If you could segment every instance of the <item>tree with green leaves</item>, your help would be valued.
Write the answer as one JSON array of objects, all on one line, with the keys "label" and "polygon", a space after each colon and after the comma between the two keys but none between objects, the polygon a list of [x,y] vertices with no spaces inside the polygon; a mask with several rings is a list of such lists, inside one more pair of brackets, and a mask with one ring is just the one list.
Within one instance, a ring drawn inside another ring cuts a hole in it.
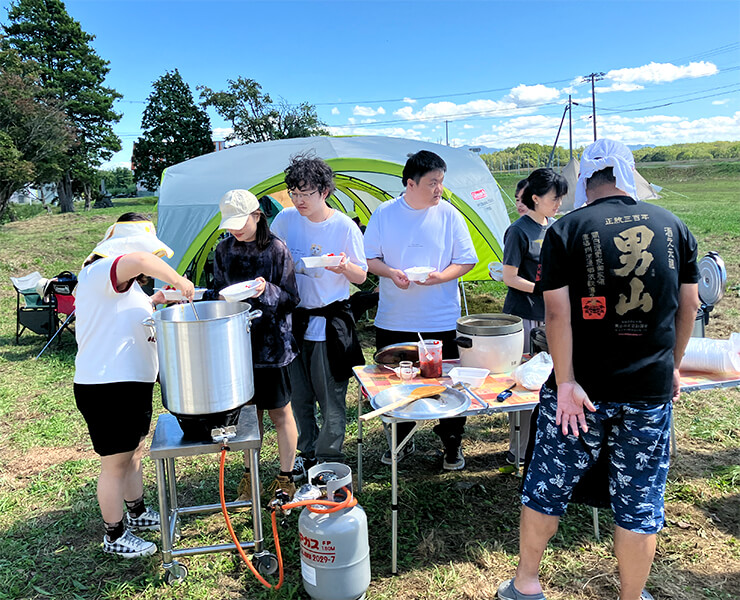
[{"label": "tree with green leaves", "polygon": [[22,60],[13,50],[0,50],[0,216],[5,212],[10,196],[27,185],[53,182],[60,176],[67,152],[74,139],[72,130],[68,124],[64,113],[56,104],[54,100],[47,97],[38,80],[37,67],[34,63]]},{"label": "tree with green leaves", "polygon": [[275,104],[269,95],[262,92],[261,85],[251,79],[240,77],[235,80],[228,80],[228,89],[224,91],[216,91],[204,86],[199,86],[203,106],[212,106],[220,116],[231,123],[233,131],[226,139],[243,143],[251,143],[290,138],[305,137],[328,134],[318,116],[314,106],[304,102],[296,106],[291,106],[285,100]]},{"label": "tree with green leaves", "polygon": [[195,103],[190,88],[183,80],[178,70],[167,72],[153,83],[154,90],[149,96],[142,120],[143,135],[136,142],[132,158],[133,168],[137,179],[153,190],[159,186],[162,173],[167,167],[210,152],[214,150],[210,120],[205,110]]},{"label": "tree with green leaves", "polygon": [[62,171],[56,183],[62,212],[73,212],[73,184],[76,178],[85,182],[89,173],[121,148],[120,140],[113,131],[112,124],[120,121],[120,115],[113,110],[113,103],[122,95],[103,84],[109,71],[108,62],[102,59],[90,45],[95,37],[83,31],[79,23],[70,16],[61,0],[18,0],[11,4],[8,13],[8,24],[4,26],[3,44],[8,48],[16,50],[22,59],[35,61],[38,65],[40,82],[48,97],[55,99],[75,129],[75,144],[68,150]]},{"label": "tree with green leaves", "polygon": [[122,196],[131,196],[136,194],[136,186],[134,178],[134,173],[129,169],[125,167],[117,167],[112,169],[98,170],[97,175],[99,179],[105,182],[106,191],[113,197]]}]

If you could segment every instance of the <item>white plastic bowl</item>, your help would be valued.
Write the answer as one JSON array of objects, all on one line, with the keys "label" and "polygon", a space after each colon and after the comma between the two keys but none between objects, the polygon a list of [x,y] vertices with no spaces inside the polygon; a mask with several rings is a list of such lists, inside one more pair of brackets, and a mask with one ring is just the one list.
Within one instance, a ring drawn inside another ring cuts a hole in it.
[{"label": "white plastic bowl", "polygon": [[[174,289],[165,289],[159,288],[154,291],[160,291],[164,294],[165,302],[174,302],[181,301],[185,300],[185,299],[180,290]],[[194,300],[201,300],[207,288],[196,288],[194,292]]]},{"label": "white plastic bowl", "polygon": [[502,263],[498,262],[491,262],[488,266],[489,274],[492,280],[497,281],[503,281],[503,267]]},{"label": "white plastic bowl", "polygon": [[423,282],[428,278],[429,274],[435,271],[435,267],[412,267],[404,270],[404,272],[410,281],[414,281]]},{"label": "white plastic bowl", "polygon": [[220,295],[228,302],[236,302],[253,297],[260,282],[253,280],[247,281],[234,284],[225,288],[220,291]]},{"label": "white plastic bowl", "polygon": [[448,372],[454,384],[460,382],[474,388],[480,387],[484,382],[490,371],[488,369],[469,367],[455,367]]},{"label": "white plastic bowl", "polygon": [[306,268],[314,268],[333,267],[337,266],[341,263],[342,257],[341,255],[322,255],[324,256],[310,257],[303,257],[302,260]]}]

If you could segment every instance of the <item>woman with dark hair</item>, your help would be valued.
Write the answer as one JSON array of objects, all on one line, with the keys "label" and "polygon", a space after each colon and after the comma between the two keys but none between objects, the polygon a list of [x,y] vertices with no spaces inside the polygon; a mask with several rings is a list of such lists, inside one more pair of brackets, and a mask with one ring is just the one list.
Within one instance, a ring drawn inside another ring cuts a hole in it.
[{"label": "woman with dark hair", "polygon": [[[524,349],[529,350],[530,331],[544,323],[544,301],[541,294],[534,291],[543,239],[546,231],[561,206],[562,197],[567,193],[568,185],[564,177],[549,168],[541,168],[532,172],[524,182],[521,192],[521,202],[529,210],[507,229],[504,236],[503,280],[509,288],[504,304],[503,312],[521,317],[524,325]],[[521,426],[520,430],[519,459],[523,463],[529,435],[529,423],[532,411],[521,411],[520,416]],[[513,465],[516,460],[516,439],[513,421],[514,417],[510,412],[510,442],[506,460]]]},{"label": "woman with dark hair", "polygon": [[518,181],[515,191],[515,205],[517,212],[520,216],[524,216],[529,210],[527,206],[523,203],[521,198],[523,191],[527,184],[527,178]]},{"label": "woman with dark hair", "polygon": [[[281,489],[292,497],[296,490],[292,475],[298,434],[291,407],[291,385],[287,368],[297,355],[297,345],[292,334],[292,312],[299,300],[293,261],[285,244],[271,232],[258,200],[250,191],[237,189],[227,192],[220,201],[221,221],[220,227],[232,234],[217,245],[214,258],[214,289],[206,291],[203,299],[217,299],[221,290],[230,285],[253,279],[259,282],[254,296],[246,300],[254,308],[262,311],[262,316],[254,320],[251,327],[251,338],[254,373],[254,396],[251,403],[256,405],[261,436],[263,434],[263,415],[266,410],[275,427],[277,436],[280,470],[271,488]],[[245,456],[245,473],[239,485],[239,500],[252,499],[251,480]]]},{"label": "woman with dark hair", "polygon": [[164,295],[160,291],[150,298],[139,286],[143,276],[157,277],[181,290],[185,298],[193,299],[194,285],[179,274],[159,257],[174,253],[156,237],[155,227],[148,217],[137,213],[125,213],[108,229],[104,238],[86,260],[79,275],[75,294],[77,354],[74,381],[74,393],[77,406],[86,421],[94,449],[101,456],[101,469],[97,486],[97,495],[106,531],[102,551],[128,558],[150,555],[156,551],[156,545],[133,534],[133,530],[159,529],[159,514],[144,505],[141,460],[152,414],[152,391],[158,372],[156,345],[149,341],[147,330],[141,323],[153,314],[154,304],[164,302]]}]

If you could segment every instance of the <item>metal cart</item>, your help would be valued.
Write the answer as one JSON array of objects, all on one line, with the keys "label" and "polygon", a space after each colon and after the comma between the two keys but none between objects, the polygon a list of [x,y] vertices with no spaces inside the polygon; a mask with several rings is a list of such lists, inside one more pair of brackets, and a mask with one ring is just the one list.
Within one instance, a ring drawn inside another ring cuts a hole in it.
[{"label": "metal cart", "polygon": [[[176,418],[170,414],[161,414],[158,419],[149,454],[155,463],[161,525],[161,549],[166,583],[177,583],[187,578],[188,570],[184,565],[177,561],[177,557],[220,552],[236,551],[234,543],[176,549],[172,547],[179,538],[180,516],[218,512],[222,510],[220,503],[182,508],[178,503],[175,467],[175,458],[221,452],[222,442],[189,440],[183,438],[183,434]],[[253,563],[261,574],[268,575],[278,570],[276,556],[264,550],[259,490],[258,453],[261,444],[255,406],[244,406],[239,417],[236,436],[226,442],[232,451],[246,451],[250,468],[252,488],[252,501],[235,501],[225,503],[228,509],[252,507],[254,541],[241,542],[242,549],[253,549]]]}]

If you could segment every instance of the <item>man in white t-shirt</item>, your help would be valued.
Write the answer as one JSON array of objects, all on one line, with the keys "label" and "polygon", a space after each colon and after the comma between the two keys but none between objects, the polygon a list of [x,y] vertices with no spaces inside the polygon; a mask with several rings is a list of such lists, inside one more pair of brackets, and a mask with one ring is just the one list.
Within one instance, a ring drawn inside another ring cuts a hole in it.
[{"label": "man in white t-shirt", "polygon": [[[438,339],[443,341],[443,358],[457,358],[456,323],[460,315],[460,300],[457,280],[475,266],[477,257],[470,234],[462,216],[454,206],[442,198],[446,165],[443,159],[430,151],[422,150],[409,158],[403,170],[402,181],[407,191],[396,199],[381,204],[372,215],[364,235],[365,249],[369,271],[380,277],[378,312],[375,320],[377,349],[395,343],[415,341],[419,332],[426,339]],[[465,421],[464,417],[441,420],[434,430],[444,443],[443,469],[458,470],[465,466],[461,443]],[[435,268],[423,282],[410,282],[403,269],[425,266]],[[399,440],[406,439],[414,423],[402,423],[398,425]],[[405,446],[398,458],[403,458],[415,450],[411,440]],[[390,465],[390,452],[386,452],[381,461]]]},{"label": "man in white t-shirt", "polygon": [[[300,353],[290,366],[292,405],[298,428],[298,452],[292,477],[297,480],[305,476],[306,469],[317,462],[343,461],[342,445],[344,440],[346,421],[345,398],[352,366],[364,364],[349,301],[350,283],[360,284],[366,280],[366,266],[361,231],[350,218],[329,206],[325,201],[335,189],[332,170],[322,159],[299,156],[293,158],[285,173],[285,179],[294,207],[281,211],[272,223],[272,231],[285,241],[295,263],[300,302],[293,314],[293,332],[299,344]],[[311,268],[301,259],[331,255],[342,257],[338,266]],[[316,416],[317,402],[322,415],[322,427],[318,427]]]}]

